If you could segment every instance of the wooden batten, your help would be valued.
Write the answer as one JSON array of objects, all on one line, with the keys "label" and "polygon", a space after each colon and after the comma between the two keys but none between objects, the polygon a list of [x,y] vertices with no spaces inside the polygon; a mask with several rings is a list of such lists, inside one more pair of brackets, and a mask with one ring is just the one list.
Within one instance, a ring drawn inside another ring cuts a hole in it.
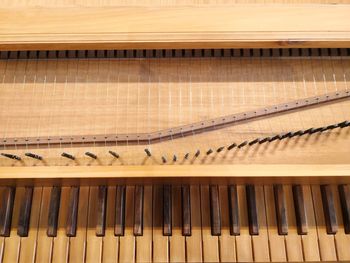
[{"label": "wooden batten", "polygon": [[82,49],[163,49],[222,48],[267,48],[294,47],[298,48],[307,47],[350,47],[350,5],[297,4],[293,5],[269,4],[238,4],[227,6],[216,6],[194,7],[188,6],[166,7],[91,7],[51,8],[44,7],[26,8],[0,8],[0,50],[59,50]]},{"label": "wooden batten", "polygon": [[37,185],[50,185],[54,184],[71,185],[92,185],[107,184],[111,185],[120,184],[134,184],[143,183],[162,184],[167,183],[180,184],[185,183],[196,184],[201,183],[230,184],[255,183],[255,184],[296,183],[314,184],[325,183],[350,183],[350,165],[346,164],[342,165],[169,165],[139,166],[74,166],[28,167],[1,167],[0,172],[0,185],[26,185],[30,184]]}]

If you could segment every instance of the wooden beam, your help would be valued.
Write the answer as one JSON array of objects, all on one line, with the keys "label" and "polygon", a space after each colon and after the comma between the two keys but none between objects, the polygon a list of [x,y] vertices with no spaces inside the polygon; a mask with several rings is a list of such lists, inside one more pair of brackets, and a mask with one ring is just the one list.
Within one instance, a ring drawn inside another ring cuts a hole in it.
[{"label": "wooden beam", "polygon": [[145,49],[206,48],[266,48],[289,47],[350,47],[350,40],[349,5],[293,4],[259,4],[251,5],[238,4],[229,6],[217,6],[195,7],[188,6],[172,7],[113,7],[103,8],[99,7],[49,8],[40,7],[32,8],[0,8],[0,50],[40,50],[89,49]]}]

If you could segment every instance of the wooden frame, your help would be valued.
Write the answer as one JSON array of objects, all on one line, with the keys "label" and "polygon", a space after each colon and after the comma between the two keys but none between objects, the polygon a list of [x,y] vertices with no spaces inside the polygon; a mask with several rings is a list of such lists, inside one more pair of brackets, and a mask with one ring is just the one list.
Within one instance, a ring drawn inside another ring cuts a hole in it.
[{"label": "wooden frame", "polygon": [[97,8],[80,7],[70,8],[46,8],[42,7],[21,9],[17,8],[0,8],[0,50],[51,50],[86,49],[161,49],[192,48],[260,48],[295,47],[350,47],[350,40],[349,5],[295,4],[260,4],[251,5],[238,4],[230,6],[217,6],[195,7],[188,6],[174,7],[119,7]]}]

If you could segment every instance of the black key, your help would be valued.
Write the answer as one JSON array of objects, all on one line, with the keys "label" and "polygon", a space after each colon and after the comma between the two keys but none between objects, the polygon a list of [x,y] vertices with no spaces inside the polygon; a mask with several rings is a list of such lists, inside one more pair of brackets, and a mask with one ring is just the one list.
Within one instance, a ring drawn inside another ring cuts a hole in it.
[{"label": "black key", "polygon": [[286,201],[284,192],[283,185],[279,184],[278,185],[274,185],[274,196],[276,212],[277,226],[278,224],[278,231],[279,235],[287,235],[288,233],[288,222],[287,218]]},{"label": "black key", "polygon": [[334,201],[332,190],[330,185],[322,185],[320,186],[324,213],[326,224],[327,234],[336,234],[336,233],[338,229],[337,219],[335,210]]},{"label": "black key", "polygon": [[239,215],[238,202],[237,193],[237,189],[236,185],[232,185],[228,186],[228,193],[229,207],[230,227],[230,234],[233,235],[240,235],[240,230]]},{"label": "black key", "polygon": [[182,206],[182,235],[187,236],[191,236],[191,208],[190,191],[190,187],[187,185],[183,186],[182,186],[181,190]]},{"label": "black key", "polygon": [[14,205],[15,191],[15,187],[6,187],[3,191],[2,193],[0,207],[0,236],[6,237],[10,236],[12,217],[13,209]]},{"label": "black key", "polygon": [[124,185],[118,185],[116,189],[115,218],[115,223],[114,232],[115,236],[124,236],[125,224],[125,207],[126,193],[126,189]]},{"label": "black key", "polygon": [[297,227],[298,234],[301,235],[306,235],[308,232],[307,219],[306,214],[306,210],[305,206],[304,201],[302,186],[300,185],[294,185],[292,188],[295,211]]},{"label": "black key", "polygon": [[61,189],[61,187],[55,186],[53,186],[51,190],[50,202],[49,207],[48,222],[47,235],[50,237],[56,237],[57,235],[58,218],[60,205]]},{"label": "black key", "polygon": [[23,198],[21,202],[17,230],[17,234],[21,237],[27,237],[28,235],[30,220],[30,216],[32,203],[33,191],[33,187],[31,186],[25,188],[25,193]]},{"label": "black key", "polygon": [[339,193],[340,201],[341,204],[343,221],[345,233],[348,234],[350,233],[350,186],[348,185],[339,185],[338,189]]},{"label": "black key", "polygon": [[221,234],[221,220],[220,203],[219,199],[218,186],[216,185],[210,185],[209,189],[210,201],[210,209],[211,229],[211,234],[214,236],[220,236]]},{"label": "black key", "polygon": [[172,200],[171,185],[164,185],[163,188],[163,235],[166,236],[171,236],[172,234]]},{"label": "black key", "polygon": [[105,235],[106,221],[107,198],[107,186],[99,186],[98,193],[97,207],[97,211],[96,230],[96,236],[103,236]]},{"label": "black key", "polygon": [[[77,224],[78,209],[79,197],[79,187],[75,186],[71,187],[70,191],[69,204],[67,217],[66,228],[66,234],[68,237],[72,237],[76,236]],[[83,200],[84,202],[87,200]]]},{"label": "black key", "polygon": [[136,187],[135,185],[134,200],[134,228],[133,232],[135,236],[142,236],[143,234],[143,190],[144,190],[142,185],[137,185]]},{"label": "black key", "polygon": [[246,188],[246,193],[247,205],[248,215],[249,229],[250,235],[258,235],[259,233],[258,217],[257,212],[256,200],[255,189],[254,185],[247,185]]}]

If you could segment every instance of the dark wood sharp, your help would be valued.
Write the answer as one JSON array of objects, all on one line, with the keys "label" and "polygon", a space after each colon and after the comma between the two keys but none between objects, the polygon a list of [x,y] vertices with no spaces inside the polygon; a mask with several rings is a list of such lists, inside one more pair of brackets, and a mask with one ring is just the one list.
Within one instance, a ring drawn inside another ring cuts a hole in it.
[{"label": "dark wood sharp", "polygon": [[28,235],[30,220],[31,208],[32,204],[33,192],[33,188],[31,185],[30,187],[26,187],[25,190],[24,196],[21,202],[17,230],[17,234],[21,237],[27,237]]},{"label": "dark wood sharp", "polygon": [[228,188],[228,192],[229,210],[230,230],[230,234],[233,235],[240,235],[240,231],[239,214],[238,202],[237,191],[237,186],[235,185],[229,185]]},{"label": "dark wood sharp", "polygon": [[[68,237],[72,237],[76,236],[77,224],[78,211],[79,197],[79,187],[75,186],[72,186],[70,190],[69,204],[68,209],[66,225],[66,234]],[[86,200],[83,201],[86,202]]]},{"label": "dark wood sharp", "polygon": [[338,189],[339,193],[340,200],[342,211],[343,222],[344,226],[344,230],[346,234],[350,234],[350,186],[348,185],[339,185]]},{"label": "dark wood sharp", "polygon": [[211,230],[211,234],[214,236],[220,236],[221,234],[221,220],[220,203],[218,187],[217,185],[210,185],[209,189],[210,203],[210,212]]},{"label": "dark wood sharp", "polygon": [[6,237],[10,236],[12,217],[14,204],[15,192],[15,187],[5,187],[2,192],[1,200],[0,205],[0,236],[5,237]]},{"label": "dark wood sharp", "polygon": [[278,231],[279,235],[287,235],[288,233],[288,222],[287,217],[286,200],[284,192],[283,185],[279,184],[278,185],[274,185],[274,196],[276,212],[276,216],[278,228]]},{"label": "dark wood sharp", "polygon": [[142,236],[143,234],[143,203],[144,189],[142,185],[137,185],[136,187],[135,185],[134,200],[134,225],[133,232],[135,236]]},{"label": "dark wood sharp", "polygon": [[189,185],[185,185],[181,188],[182,208],[182,235],[187,236],[191,236],[191,208],[190,191],[190,187]]},{"label": "dark wood sharp", "polygon": [[322,199],[324,214],[326,225],[327,233],[330,234],[336,234],[338,227],[337,218],[334,203],[334,199],[331,186],[329,185],[322,185],[320,186]]},{"label": "dark wood sharp", "polygon": [[249,229],[250,235],[259,235],[259,231],[258,216],[257,211],[256,198],[255,189],[254,185],[247,185],[246,188],[246,197],[247,203],[248,217]]},{"label": "dark wood sharp", "polygon": [[106,223],[107,195],[107,186],[99,186],[98,190],[97,211],[97,215],[96,213],[97,218],[96,223],[96,236],[104,236],[105,234]]},{"label": "dark wood sharp", "polygon": [[301,185],[294,185],[292,188],[295,211],[297,227],[297,231],[299,235],[306,235],[308,232],[306,209],[304,202],[304,197],[302,187]]},{"label": "dark wood sharp", "polygon": [[125,209],[126,187],[123,185],[119,185],[116,189],[115,208],[115,221],[114,232],[115,236],[124,236],[125,224]]},{"label": "dark wood sharp", "polygon": [[171,236],[172,234],[172,198],[171,185],[164,185],[163,188],[163,235],[166,236]]},{"label": "dark wood sharp", "polygon": [[61,191],[61,187],[55,186],[53,186],[51,190],[50,201],[49,208],[48,221],[47,234],[49,237],[53,237],[57,236],[58,217],[59,213],[60,203]]}]

